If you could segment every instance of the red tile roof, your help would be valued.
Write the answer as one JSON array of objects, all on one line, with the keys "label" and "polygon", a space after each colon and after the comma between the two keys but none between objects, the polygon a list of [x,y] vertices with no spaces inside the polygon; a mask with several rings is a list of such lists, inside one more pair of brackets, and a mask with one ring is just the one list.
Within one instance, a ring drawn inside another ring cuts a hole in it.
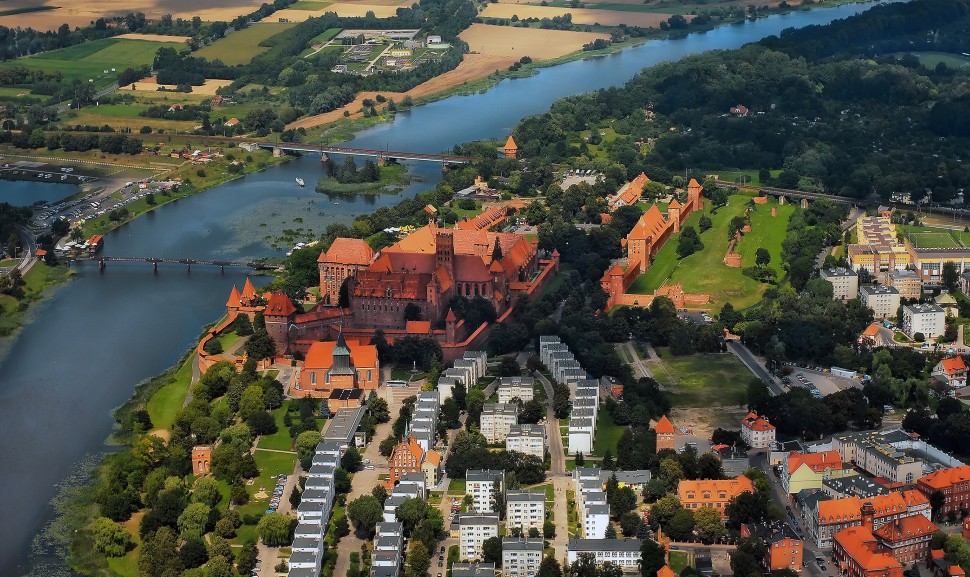
[{"label": "red tile roof", "polygon": [[290,316],[298,311],[286,294],[273,292],[271,295],[264,311],[264,316]]},{"label": "red tile roof", "polygon": [[369,265],[373,259],[374,253],[370,246],[364,241],[359,239],[339,237],[335,239],[327,251],[320,254],[318,258],[318,262],[325,262],[352,265]]},{"label": "red tile roof", "polygon": [[641,217],[627,236],[627,239],[648,239],[654,237],[658,237],[667,227],[667,223],[663,215],[656,204],[653,204]]},{"label": "red tile roof", "polygon": [[942,366],[946,374],[951,376],[956,374],[959,372],[966,372],[967,368],[962,357],[960,356],[954,356],[956,357],[946,358],[941,361]]},{"label": "red tile roof", "polygon": [[766,418],[760,416],[754,412],[750,412],[741,422],[741,425],[746,428],[756,431],[766,431],[775,430],[774,426],[770,424]]},{"label": "red tile roof", "polygon": [[666,414],[659,419],[654,428],[656,433],[673,434],[675,430],[672,424],[666,416]]},{"label": "red tile roof", "polygon": [[834,540],[846,553],[850,557],[868,572],[901,567],[900,563],[890,555],[877,552],[877,543],[873,534],[867,527],[856,526],[844,529],[835,534]]},{"label": "red tile roof", "polygon": [[240,298],[240,294],[236,286],[233,285],[229,298],[226,304],[226,306],[230,308],[237,307],[241,306]]},{"label": "red tile roof", "polygon": [[504,149],[508,150],[512,149],[516,149],[518,148],[516,143],[514,140],[512,135],[510,134],[505,144]]},{"label": "red tile roof", "polygon": [[247,277],[241,296],[248,299],[254,298],[256,296],[256,292],[250,278]]},{"label": "red tile roof", "polygon": [[408,334],[431,334],[431,323],[428,321],[412,320],[406,322],[406,326],[405,329]]},{"label": "red tile roof", "polygon": [[803,465],[808,465],[813,471],[818,472],[841,469],[843,468],[841,458],[837,451],[832,450],[818,453],[805,453],[793,452],[789,454],[788,461],[788,471],[793,474],[797,469]]},{"label": "red tile roof", "polygon": [[[328,370],[333,364],[333,351],[336,345],[336,341],[324,341],[322,342],[314,342],[307,351],[304,363],[304,369],[317,369]],[[377,366],[378,358],[376,346],[363,344],[351,340],[346,342],[350,352],[351,362],[355,368],[373,368]]]},{"label": "red tile roof", "polygon": [[960,466],[941,470],[932,473],[919,479],[917,483],[925,485],[933,489],[941,490],[949,487],[955,484],[970,481],[970,465],[964,465]]},{"label": "red tile roof", "polygon": [[938,527],[923,515],[917,514],[900,519],[883,525],[874,532],[875,535],[889,542],[896,542],[911,539],[915,537],[931,535],[938,531]]}]

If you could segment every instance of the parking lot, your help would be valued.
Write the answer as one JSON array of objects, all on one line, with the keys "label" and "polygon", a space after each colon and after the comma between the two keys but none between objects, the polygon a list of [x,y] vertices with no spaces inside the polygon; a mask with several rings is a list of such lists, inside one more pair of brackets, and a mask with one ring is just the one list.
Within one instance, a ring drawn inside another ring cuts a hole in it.
[{"label": "parking lot", "polygon": [[792,374],[787,377],[783,378],[783,383],[787,385],[790,389],[799,387],[808,389],[815,396],[819,398],[844,390],[851,387],[862,388],[862,383],[857,379],[841,377],[826,372],[795,366]]}]

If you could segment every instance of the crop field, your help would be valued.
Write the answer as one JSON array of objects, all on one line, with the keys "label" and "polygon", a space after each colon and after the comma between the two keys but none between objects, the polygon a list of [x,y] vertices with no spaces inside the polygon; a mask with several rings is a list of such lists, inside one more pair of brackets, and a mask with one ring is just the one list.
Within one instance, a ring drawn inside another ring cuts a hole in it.
[{"label": "crop field", "polygon": [[306,0],[299,0],[299,1],[290,6],[289,9],[296,10],[307,10],[312,11],[321,10],[331,5],[333,3],[328,1]]},{"label": "crop field", "polygon": [[0,25],[8,26],[12,28],[29,26],[38,30],[53,30],[65,23],[72,27],[88,25],[99,17],[122,16],[130,12],[142,12],[149,18],[159,18],[166,14],[171,14],[173,18],[190,19],[196,15],[205,21],[229,21],[238,16],[250,13],[260,6],[262,0],[212,0],[202,3],[192,0],[168,0],[161,2],[154,0],[129,0],[122,5],[118,5],[92,0],[73,0],[69,2],[58,2],[48,10],[36,11],[54,4],[49,0],[4,0],[2,12],[8,13],[13,10],[21,12],[13,15],[0,16]]},{"label": "crop field", "polygon": [[233,33],[197,51],[194,55],[206,58],[211,60],[218,59],[228,65],[247,64],[256,56],[268,50],[270,48],[258,45],[268,39],[295,26],[296,22],[258,22],[242,30]]},{"label": "crop field", "polygon": [[661,21],[665,20],[670,17],[669,13],[636,12],[616,10],[585,8],[574,8],[498,3],[488,5],[479,15],[484,18],[510,18],[516,15],[519,19],[532,18],[551,18],[571,14],[572,22],[578,24],[585,24],[614,25],[625,24],[633,26],[658,28]]},{"label": "crop field", "polygon": [[163,87],[172,92],[165,93],[173,95],[172,96],[174,102],[183,95],[211,96],[215,95],[218,88],[230,85],[233,81],[221,79],[209,79],[199,86],[192,86],[192,93],[175,92],[176,85],[158,85],[156,77],[152,76],[137,81],[130,85],[122,88],[125,90],[131,90],[139,92],[145,92],[157,94],[159,88]]},{"label": "crop field", "polygon": [[78,45],[4,63],[3,66],[24,66],[49,72],[59,71],[63,73],[66,81],[77,79],[84,81],[90,79],[99,85],[109,84],[115,80],[118,73],[126,68],[151,64],[158,49],[164,47],[182,48],[184,44],[173,42],[157,42],[141,40],[111,38],[82,43]]},{"label": "crop field", "polygon": [[395,16],[398,7],[405,7],[411,4],[405,0],[394,0],[388,3],[377,0],[371,0],[364,4],[348,1],[331,3],[325,7],[317,9],[306,8],[300,9],[289,8],[275,12],[273,18],[283,18],[293,22],[301,22],[312,17],[318,17],[327,12],[333,12],[342,17],[361,17],[366,16],[368,12],[373,12],[377,18],[385,18]]},{"label": "crop field", "polygon": [[[609,39],[607,34],[522,28],[481,24],[473,24],[458,36],[467,43],[471,51],[491,56],[521,57],[528,56],[537,61],[559,57],[582,49],[583,45],[592,42],[598,38]],[[489,4],[488,9],[499,5]]]}]

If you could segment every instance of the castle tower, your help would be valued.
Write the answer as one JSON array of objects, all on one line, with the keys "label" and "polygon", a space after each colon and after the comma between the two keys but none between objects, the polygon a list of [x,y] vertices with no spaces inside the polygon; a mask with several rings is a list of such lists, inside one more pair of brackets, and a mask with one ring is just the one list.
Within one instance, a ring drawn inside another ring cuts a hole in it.
[{"label": "castle tower", "polygon": [[688,185],[688,205],[691,211],[704,209],[702,192],[704,190],[702,185],[692,178]]},{"label": "castle tower", "polygon": [[193,471],[193,475],[198,476],[203,476],[208,474],[211,469],[211,459],[212,445],[201,445],[192,447],[192,452],[191,459]]},{"label": "castle tower", "polygon": [[236,286],[233,285],[230,295],[226,304],[227,311],[232,312],[238,310],[241,306],[240,298],[240,294]]},{"label": "castle tower", "polygon": [[674,438],[675,432],[674,426],[672,424],[664,414],[657,423],[654,428],[656,435],[656,449],[659,453],[660,450],[667,449],[675,450]]},{"label": "castle tower", "polygon": [[264,310],[264,317],[267,333],[275,342],[278,356],[288,353],[289,336],[288,331],[297,310],[288,297],[283,293],[272,293]]},{"label": "castle tower", "polygon": [[436,265],[445,268],[451,278],[454,278],[454,239],[451,233],[447,231],[440,230],[435,232]]},{"label": "castle tower", "polygon": [[240,300],[243,306],[251,306],[252,300],[256,298],[256,291],[252,283],[250,278],[247,277],[241,296]]},{"label": "castle tower", "polygon": [[668,222],[673,222],[673,229],[675,233],[680,231],[681,215],[682,205],[675,197],[667,207],[667,216]]},{"label": "castle tower", "polygon": [[449,308],[445,321],[446,343],[456,343],[456,332],[457,318],[452,309]]},{"label": "castle tower", "polygon": [[505,158],[509,159],[513,159],[517,158],[518,148],[516,143],[513,138],[511,134],[510,134],[503,148]]}]

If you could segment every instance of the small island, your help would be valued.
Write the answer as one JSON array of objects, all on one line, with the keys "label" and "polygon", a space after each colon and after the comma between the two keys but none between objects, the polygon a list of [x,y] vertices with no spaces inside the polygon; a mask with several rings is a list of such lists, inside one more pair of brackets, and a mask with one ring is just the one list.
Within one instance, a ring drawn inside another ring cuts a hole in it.
[{"label": "small island", "polygon": [[397,194],[411,181],[405,166],[394,163],[381,166],[368,159],[359,170],[353,157],[348,156],[341,165],[329,158],[324,163],[328,176],[318,180],[315,190],[322,193],[338,195],[358,195]]}]

